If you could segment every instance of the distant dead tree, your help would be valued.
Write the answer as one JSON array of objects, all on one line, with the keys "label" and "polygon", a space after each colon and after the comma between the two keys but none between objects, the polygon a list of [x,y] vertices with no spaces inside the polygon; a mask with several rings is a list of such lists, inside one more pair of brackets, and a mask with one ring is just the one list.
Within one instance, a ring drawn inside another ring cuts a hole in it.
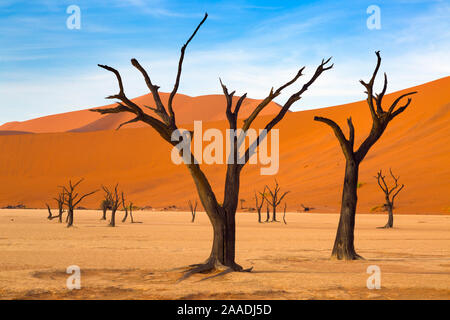
[{"label": "distant dead tree", "polygon": [[256,192],[254,193],[255,199],[256,208],[258,215],[258,222],[261,223],[262,223],[261,216],[261,211],[264,204],[264,197],[261,197],[261,201],[259,201],[259,198]]},{"label": "distant dead tree", "polygon": [[266,206],[266,220],[263,222],[270,222],[270,213],[269,204],[267,201]]},{"label": "distant dead tree", "polygon": [[100,205],[102,212],[102,218],[99,220],[106,220],[107,209],[108,210],[112,210],[111,196],[110,191],[102,186],[102,188],[104,191],[104,198],[101,202],[101,205]]},{"label": "distant dead tree", "polygon": [[284,206],[284,208],[283,213],[284,211],[283,216],[283,220],[284,224],[287,224],[285,216],[286,216],[287,203],[285,201]]},{"label": "distant dead tree", "polygon": [[246,200],[244,199],[240,199],[240,209],[244,209],[244,204]]},{"label": "distant dead tree", "polygon": [[69,183],[68,187],[64,186],[61,187],[63,191],[65,194],[64,203],[67,207],[67,216],[66,220],[67,224],[67,227],[71,227],[73,226],[74,214],[74,210],[81,201],[85,198],[97,192],[98,190],[93,191],[89,193],[79,196],[79,193],[75,192],[76,187],[85,179],[80,179],[79,181],[74,184],[73,185],[71,180],[69,180]]},{"label": "distant dead tree", "polygon": [[[212,225],[214,234],[211,252],[205,263],[198,264],[189,269],[180,280],[185,279],[193,274],[206,272],[222,268],[226,269],[222,272],[247,271],[235,262],[236,212],[239,200],[240,176],[244,166],[255,153],[260,144],[274,126],[281,121],[294,103],[299,100],[304,92],[320,77],[323,72],[333,67],[327,65],[331,59],[323,60],[309,79],[300,89],[295,91],[279,109],[276,115],[268,121],[263,130],[243,153],[239,153],[239,148],[249,129],[262,110],[288,87],[295,83],[302,75],[304,68],[300,69],[293,78],[276,89],[272,88],[269,93],[254,109],[242,123],[241,133],[233,137],[232,146],[228,156],[225,183],[223,204],[219,203],[210,183],[190,149],[181,147],[180,144],[192,139],[192,135],[186,135],[187,132],[180,131],[176,124],[176,118],[173,106],[173,102],[179,87],[185,51],[188,45],[206,20],[208,15],[206,13],[203,19],[181,49],[175,83],[167,101],[167,107],[163,104],[158,90],[159,86],[153,84],[147,72],[136,59],[132,59],[131,63],[142,75],[153,97],[154,105],[147,107],[154,112],[155,116],[145,113],[142,107],[132,101],[126,96],[119,71],[109,66],[103,65],[98,66],[116,75],[119,88],[119,92],[106,98],[120,100],[116,106],[109,108],[100,108],[91,110],[103,114],[115,114],[124,112],[134,114],[133,118],[121,124],[118,128],[130,123],[143,122],[153,127],[166,142],[180,150],[180,154],[195,183],[200,201],[206,212]],[[226,115],[230,129],[236,132],[238,124],[239,111],[246,97],[246,93],[238,99],[233,99],[235,91],[229,93],[227,87],[220,81],[223,92],[226,99]]]},{"label": "distant dead tree", "polygon": [[388,212],[388,220],[387,224],[383,227],[378,228],[393,228],[393,215],[394,201],[399,192],[404,188],[404,183],[399,187],[398,181],[399,177],[395,177],[390,168],[390,173],[395,185],[391,187],[388,186],[382,173],[382,170],[379,171],[375,177],[377,180],[379,186],[385,194],[385,203],[384,207]]},{"label": "distant dead tree", "polygon": [[369,107],[372,119],[372,127],[368,136],[359,147],[357,151],[354,151],[355,132],[351,117],[347,119],[349,130],[349,138],[347,139],[339,125],[332,120],[323,117],[315,116],[314,120],[322,122],[330,126],[339,142],[346,160],[346,164],[341,206],[340,218],[335,241],[331,257],[340,260],[349,260],[364,259],[354,250],[354,234],[355,218],[357,199],[357,191],[359,170],[359,166],[369,150],[381,136],[390,122],[407,108],[411,101],[410,97],[405,104],[397,109],[394,109],[404,97],[417,93],[415,91],[402,94],[393,102],[387,110],[383,108],[382,101],[387,89],[387,77],[385,72],[384,77],[384,85],[381,93],[375,94],[373,88],[376,76],[381,63],[381,57],[379,51],[376,51],[377,63],[370,81],[367,83],[362,80],[359,81],[366,88],[367,99],[367,103]]},{"label": "distant dead tree", "polygon": [[196,199],[194,204],[193,204],[190,199],[189,201],[189,205],[192,217],[191,222],[193,223],[195,221],[197,205],[197,201]]},{"label": "distant dead tree", "polygon": [[273,190],[272,191],[268,185],[265,186],[265,191],[267,188],[268,192],[268,193],[264,192],[260,193],[263,198],[267,201],[267,203],[271,205],[272,209],[272,222],[278,222],[276,218],[276,210],[278,206],[286,195],[290,192],[289,191],[285,192],[282,194],[280,194],[280,189],[281,189],[277,181],[275,179],[275,185]]},{"label": "distant dead tree", "polygon": [[304,212],[308,212],[314,209],[313,207],[307,207],[302,204],[301,203],[301,207],[302,207]]},{"label": "distant dead tree", "polygon": [[51,220],[58,218],[58,222],[61,223],[62,223],[62,216],[65,211],[64,208],[65,192],[63,189],[63,191],[59,193],[58,197],[57,197],[53,199],[57,202],[58,210],[58,215],[54,216],[53,216],[49,205],[47,203],[46,205],[48,209],[49,214],[48,219]]},{"label": "distant dead tree", "polygon": [[126,204],[125,199],[124,192],[122,192],[121,195],[121,199],[122,207],[125,212],[125,214],[122,220],[122,224],[123,223],[127,220],[128,214],[130,217],[131,224],[132,223],[134,223],[134,221],[132,213],[132,207],[133,205],[131,201],[128,207]]},{"label": "distant dead tree", "polygon": [[113,227],[115,227],[115,216],[116,212],[119,207],[121,198],[120,197],[118,191],[118,185],[117,183],[112,191],[107,188],[108,187],[102,186],[102,187],[105,192],[108,196],[108,201],[111,205],[111,218],[110,222],[108,226]]}]

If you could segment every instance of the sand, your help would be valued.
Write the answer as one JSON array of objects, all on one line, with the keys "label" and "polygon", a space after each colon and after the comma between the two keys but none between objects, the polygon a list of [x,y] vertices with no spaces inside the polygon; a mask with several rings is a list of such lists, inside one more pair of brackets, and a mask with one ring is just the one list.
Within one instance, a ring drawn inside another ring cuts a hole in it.
[{"label": "sand", "polygon": [[[47,221],[45,210],[0,210],[0,299],[450,299],[450,216],[422,215],[396,215],[395,220],[396,227],[391,230],[375,228],[385,224],[386,217],[379,215],[358,215],[356,225],[356,249],[367,260],[347,262],[329,260],[338,218],[336,214],[287,213],[288,224],[279,223],[257,224],[255,213],[237,213],[237,261],[244,267],[255,267],[252,273],[234,273],[200,282],[206,275],[196,275],[180,283],[175,282],[181,274],[176,268],[203,261],[209,253],[212,231],[205,213],[199,213],[196,221],[190,224],[190,212],[155,212],[137,211],[134,218],[141,224],[121,223],[115,228],[106,227],[106,222],[99,220],[101,213],[97,211],[76,211],[75,216],[75,227],[70,229],[54,221]],[[68,275],[64,272],[69,265],[78,265],[81,269],[81,289],[70,291],[65,286]],[[372,264],[381,268],[381,289],[366,289],[367,269]]]}]

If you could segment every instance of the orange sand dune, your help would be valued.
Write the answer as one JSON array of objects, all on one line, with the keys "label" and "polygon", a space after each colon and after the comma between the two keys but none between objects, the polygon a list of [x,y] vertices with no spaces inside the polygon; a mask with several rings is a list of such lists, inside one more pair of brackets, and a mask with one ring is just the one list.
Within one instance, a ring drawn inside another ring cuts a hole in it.
[{"label": "orange sand dune", "polygon": [[[119,182],[131,201],[140,206],[165,207],[171,205],[187,208],[187,200],[197,198],[192,179],[184,165],[174,165],[170,158],[171,146],[150,128],[141,128],[87,132],[74,132],[5,136],[0,136],[0,180],[0,206],[23,203],[30,207],[43,207],[46,201],[51,201],[59,186],[69,179],[86,178],[79,191],[88,191],[99,188],[100,184],[111,184]],[[369,153],[360,168],[360,182],[358,212],[367,212],[383,202],[383,197],[373,177],[379,169],[389,170],[390,166],[406,186],[397,198],[396,213],[450,213],[450,126],[450,76],[412,88],[418,91],[410,107],[390,124],[385,133]],[[241,198],[246,200],[245,206],[253,206],[253,193],[277,178],[283,189],[292,191],[286,198],[289,211],[295,211],[302,204],[316,208],[313,212],[339,212],[345,158],[330,128],[313,120],[314,115],[327,116],[337,121],[346,129],[346,118],[352,116],[356,131],[356,146],[370,130],[371,121],[369,111],[365,101],[315,110],[290,113],[279,125],[280,133],[280,168],[277,176],[260,176],[260,165],[247,165],[243,172],[241,182]],[[202,164],[204,169],[219,199],[223,199],[225,165],[210,166]],[[198,114],[190,114],[194,104],[181,104],[182,99],[208,102],[214,100],[215,96],[191,98],[181,95],[177,101],[179,119],[195,118]],[[219,103],[213,111],[208,106],[198,107],[210,119],[220,119],[224,106],[224,98],[216,97]],[[81,205],[92,208],[97,207],[101,198],[100,192],[87,200]],[[93,125],[94,121],[111,123],[87,111],[81,111],[91,117],[87,122]],[[226,128],[226,121],[204,123],[204,127]],[[265,116],[257,120],[254,127],[262,127],[271,117]],[[385,96],[386,104],[406,90]],[[83,126],[78,116],[75,124],[70,130]],[[17,127],[13,130],[33,131],[37,128]],[[50,117],[45,120],[51,123]]]},{"label": "orange sand dune", "polygon": [[[61,132],[84,132],[116,129],[120,123],[130,120],[132,116],[128,114],[115,114],[104,116],[97,113],[93,113],[87,109],[78,111],[71,112],[47,116],[21,122],[10,122],[0,126],[0,130],[7,131],[22,131],[38,133]],[[195,120],[209,121],[226,119],[225,111],[225,97],[222,95],[209,95],[196,97],[192,97],[181,94],[177,94],[174,100],[174,108],[177,118],[177,123],[182,124],[187,123],[191,123]],[[142,107],[150,114],[154,115],[153,111],[144,108],[143,106],[148,106],[155,107],[151,93],[132,100]],[[248,115],[261,100],[246,99],[240,112],[240,116],[244,117]],[[275,103],[270,103],[261,114],[273,114],[277,112],[280,107]],[[162,101],[166,106],[169,94],[165,93],[160,93]],[[127,126],[131,128],[144,127],[144,124],[138,123]],[[116,105],[112,104],[103,107],[112,107]]]}]

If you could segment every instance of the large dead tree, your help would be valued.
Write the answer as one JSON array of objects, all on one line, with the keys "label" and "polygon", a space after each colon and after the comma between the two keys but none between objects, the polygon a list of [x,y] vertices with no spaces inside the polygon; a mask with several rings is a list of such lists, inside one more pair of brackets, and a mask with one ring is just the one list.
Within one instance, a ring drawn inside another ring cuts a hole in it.
[{"label": "large dead tree", "polygon": [[335,241],[332,253],[332,258],[343,260],[350,260],[363,259],[356,252],[354,248],[354,234],[355,218],[357,199],[357,189],[359,170],[359,166],[369,150],[381,136],[390,122],[392,120],[406,109],[411,104],[411,97],[400,107],[396,108],[399,103],[406,97],[417,92],[409,92],[401,95],[386,109],[383,108],[383,98],[386,92],[387,86],[387,77],[385,72],[383,89],[379,94],[375,94],[373,88],[376,76],[380,67],[381,61],[380,51],[376,51],[377,63],[371,79],[367,83],[362,80],[359,81],[366,88],[367,100],[372,119],[372,126],[369,134],[356,151],[354,151],[355,132],[351,117],[347,121],[349,129],[349,137],[346,138],[340,126],[334,121],[327,118],[315,116],[314,120],[322,122],[330,126],[338,140],[346,160],[346,164],[341,206],[340,218]]},{"label": "large dead tree", "polygon": [[51,220],[58,218],[58,222],[61,223],[62,223],[62,216],[65,211],[64,209],[65,191],[63,190],[62,192],[57,195],[59,196],[53,199],[57,202],[58,210],[58,215],[54,216],[52,214],[50,206],[47,203],[46,205],[48,209],[49,214],[48,219]]},{"label": "large dead tree", "polygon": [[264,204],[264,197],[261,197],[261,201],[259,201],[259,198],[256,192],[254,194],[255,198],[255,202],[256,208],[258,215],[258,222],[261,223],[262,223],[261,216],[261,211]]},{"label": "large dead tree", "polygon": [[72,227],[74,219],[74,210],[81,201],[85,198],[93,194],[99,190],[93,191],[80,196],[80,194],[74,190],[78,187],[77,186],[85,179],[82,179],[77,182],[74,185],[70,179],[68,187],[64,186],[61,187],[65,194],[64,203],[67,207],[67,216],[66,221],[67,223],[67,227]]},{"label": "large dead tree", "polygon": [[[198,192],[199,198],[211,222],[214,232],[213,242],[210,257],[203,263],[194,265],[183,275],[182,280],[193,274],[210,271],[219,268],[225,268],[224,272],[243,271],[242,267],[235,262],[235,218],[239,197],[240,175],[242,170],[249,159],[266,135],[285,115],[289,109],[316,80],[323,72],[333,67],[327,65],[331,58],[323,61],[316,69],[311,78],[282,105],[279,111],[265,126],[266,131],[258,136],[254,142],[246,149],[242,157],[238,152],[237,141],[238,137],[234,135],[230,154],[227,163],[223,204],[220,204],[207,178],[190,150],[185,155],[181,149],[180,154],[183,158],[189,160],[184,162],[192,177]],[[163,105],[158,91],[159,87],[152,82],[147,72],[136,59],[131,59],[131,63],[142,75],[153,97],[155,107],[148,107],[155,112],[156,117],[145,113],[141,107],[127,97],[125,93],[120,73],[114,68],[104,65],[98,66],[116,75],[120,92],[106,98],[119,100],[118,106],[110,108],[92,109],[102,114],[113,114],[125,112],[135,115],[132,119],[119,125],[118,129],[126,124],[136,122],[143,122],[149,125],[157,131],[163,139],[173,146],[177,146],[180,141],[171,141],[172,134],[180,133],[176,124],[176,117],[173,107],[173,102],[179,87],[185,53],[187,47],[207,18],[207,13],[181,49],[175,83],[168,99],[167,106]],[[245,134],[262,110],[286,88],[295,83],[302,75],[304,68],[301,68],[292,79],[276,89],[271,89],[267,97],[261,101],[244,121],[241,131]],[[227,87],[221,82],[222,89],[226,99],[226,115],[230,129],[236,130],[239,111],[247,94],[242,95],[235,104],[233,109],[233,98],[235,91],[229,93]]]},{"label": "large dead tree", "polygon": [[115,189],[110,190],[106,187],[102,185],[102,188],[107,196],[107,201],[110,203],[111,207],[111,219],[108,225],[108,226],[113,227],[115,227],[115,216],[116,212],[120,205],[121,201],[118,190],[118,184],[116,184],[114,188]]},{"label": "large dead tree", "polygon": [[395,177],[395,176],[390,168],[390,174],[394,182],[394,186],[389,187],[386,182],[385,177],[382,173],[382,169],[378,172],[376,178],[379,186],[384,193],[385,197],[385,203],[384,207],[388,212],[388,221],[384,227],[378,227],[381,228],[393,228],[393,214],[394,202],[396,197],[400,191],[404,188],[404,183],[400,186],[398,182],[399,177]]},{"label": "large dead tree", "polygon": [[279,222],[276,218],[276,210],[279,205],[283,199],[289,192],[290,191],[287,191],[282,194],[280,193],[280,189],[281,189],[277,181],[275,179],[275,185],[273,190],[272,191],[268,185],[266,185],[264,190],[268,189],[268,193],[264,191],[264,192],[260,193],[261,195],[272,208],[272,222]]}]

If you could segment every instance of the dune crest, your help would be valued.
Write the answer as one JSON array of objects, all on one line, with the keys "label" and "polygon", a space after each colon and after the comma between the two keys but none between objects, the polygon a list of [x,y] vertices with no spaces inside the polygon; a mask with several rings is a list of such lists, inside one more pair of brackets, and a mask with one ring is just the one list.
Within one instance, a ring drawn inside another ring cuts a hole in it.
[{"label": "dune crest", "polygon": [[[30,207],[42,207],[56,195],[58,185],[66,183],[68,179],[86,178],[83,187],[87,190],[98,188],[102,184],[112,185],[117,182],[136,206],[162,208],[174,205],[187,209],[187,202],[197,198],[194,184],[186,168],[172,164],[170,157],[171,146],[160,138],[152,128],[124,128],[118,131],[112,130],[123,119],[101,118],[94,113],[84,110],[76,112],[42,118],[20,123],[3,125],[1,130],[13,130],[39,132],[44,124],[54,131],[82,131],[0,136],[0,180],[0,207],[22,203]],[[358,213],[366,213],[383,203],[383,196],[374,177],[380,169],[387,171],[391,167],[406,186],[396,201],[395,213],[428,214],[450,214],[450,202],[447,197],[450,187],[450,76],[412,88],[418,92],[409,108],[389,125],[384,135],[369,152],[360,169],[360,187],[358,191]],[[277,176],[260,176],[260,165],[249,165],[243,170],[240,198],[245,199],[246,207],[253,206],[253,194],[276,178],[284,190],[291,190],[286,199],[290,211],[301,210],[301,204],[317,208],[312,212],[339,212],[342,183],[344,172],[344,157],[330,129],[312,120],[315,115],[332,118],[343,125],[348,117],[352,116],[356,132],[355,144],[359,145],[370,129],[371,121],[369,110],[364,100],[339,106],[289,113],[277,128],[280,129],[280,168]],[[175,102],[179,109],[177,116],[179,123],[190,123],[196,116],[211,121],[204,124],[204,128],[226,129],[224,97],[219,95],[192,98],[180,94]],[[225,165],[203,166],[220,202],[224,191]],[[84,206],[91,208],[98,208],[101,194],[88,198]],[[385,102],[390,103],[393,97],[412,89],[408,89],[384,96]],[[255,128],[263,126],[270,117],[262,116],[254,124]],[[76,117],[71,128],[64,127],[64,122],[71,123],[71,114]],[[266,112],[273,112],[278,106],[274,103]],[[248,101],[247,110],[258,100]],[[149,96],[143,96],[141,103],[147,103]],[[84,113],[89,119],[81,119]]]}]

